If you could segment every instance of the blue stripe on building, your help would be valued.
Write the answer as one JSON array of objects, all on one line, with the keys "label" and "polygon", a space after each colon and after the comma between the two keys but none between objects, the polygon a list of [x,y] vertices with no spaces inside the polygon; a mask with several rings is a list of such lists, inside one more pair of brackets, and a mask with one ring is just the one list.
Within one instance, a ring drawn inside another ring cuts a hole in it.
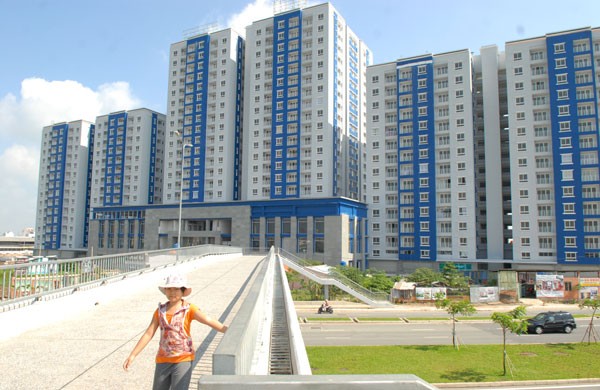
[{"label": "blue stripe on building", "polygon": [[64,197],[64,185],[66,161],[68,133],[69,127],[67,123],[53,126],[50,140],[52,147],[49,154],[48,185],[48,192],[46,208],[46,218],[44,222],[45,231],[43,243],[45,249],[59,249],[61,245],[62,223],[62,213]]},{"label": "blue stripe on building", "polygon": [[[591,30],[547,36],[546,43],[548,58],[548,75],[550,95],[550,115],[552,131],[552,149],[553,155],[556,227],[556,243],[554,243],[558,263],[598,264],[600,256],[600,229],[592,227],[600,222],[600,191],[591,191],[600,186],[598,157],[600,153],[598,142],[598,132],[596,79]],[[585,154],[596,158],[582,158]],[[590,222],[592,228],[587,228],[586,222]],[[585,95],[586,90],[591,92],[589,96]],[[540,244],[540,251],[544,250]]]},{"label": "blue stripe on building", "polygon": [[149,172],[148,189],[148,198],[147,200],[148,204],[153,204],[155,196],[156,166],[157,152],[158,130],[158,116],[156,113],[152,113],[151,135],[150,146]]},{"label": "blue stripe on building", "polygon": [[234,161],[233,184],[233,200],[240,200],[241,198],[240,188],[241,184],[241,161],[242,153],[241,149],[242,145],[242,115],[243,93],[243,73],[244,51],[244,40],[240,37],[238,37],[236,58],[237,62],[236,77],[236,101],[235,120]]},{"label": "blue stripe on building", "polygon": [[182,155],[182,162],[185,172],[181,180],[184,189],[183,202],[204,202],[204,187],[207,129],[206,116],[207,118],[208,78],[210,58],[210,35],[202,35],[188,40],[186,53],[187,59],[184,106],[184,114],[183,143],[193,145],[188,155]]},{"label": "blue stripe on building", "polygon": [[90,124],[88,135],[88,152],[87,161],[86,184],[85,212],[84,221],[83,247],[88,248],[89,236],[90,203],[92,183],[93,161],[94,152],[95,128],[95,124]]},{"label": "blue stripe on building", "polygon": [[[433,59],[431,55],[397,62],[397,84],[398,104],[397,115],[398,149],[398,254],[399,260],[435,260],[437,248],[436,236],[435,159],[435,137],[433,67]],[[411,132],[404,132],[402,124],[410,124]],[[404,77],[402,69],[410,69],[410,77]],[[410,88],[403,88],[402,83],[410,82]],[[412,160],[402,161],[406,155],[412,156]],[[412,225],[412,229],[404,229],[402,224]],[[425,225],[429,227],[428,232],[421,227]],[[407,199],[413,203],[402,204]],[[421,170],[421,165],[428,168]],[[420,99],[421,94],[427,98]],[[426,110],[424,115],[420,109]]]},{"label": "blue stripe on building", "polygon": [[108,115],[108,127],[106,133],[106,142],[105,154],[106,158],[105,165],[103,204],[105,206],[117,206],[122,205],[123,185],[126,143],[126,129],[128,116],[126,112],[122,112]]},{"label": "blue stripe on building", "polygon": [[273,199],[296,198],[300,197],[300,150],[301,76],[302,14],[300,10],[275,16],[273,20],[274,26],[272,100],[271,165],[270,197]]}]

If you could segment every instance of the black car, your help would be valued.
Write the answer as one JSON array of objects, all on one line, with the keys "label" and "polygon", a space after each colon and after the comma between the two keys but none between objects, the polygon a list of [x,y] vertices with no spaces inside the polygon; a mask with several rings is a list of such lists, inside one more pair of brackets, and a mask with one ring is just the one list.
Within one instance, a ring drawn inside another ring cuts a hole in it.
[{"label": "black car", "polygon": [[537,314],[536,316],[528,320],[528,332],[531,333],[541,334],[545,332],[558,332],[571,333],[576,327],[575,321],[572,315],[567,312],[560,311],[558,312],[545,312]]}]

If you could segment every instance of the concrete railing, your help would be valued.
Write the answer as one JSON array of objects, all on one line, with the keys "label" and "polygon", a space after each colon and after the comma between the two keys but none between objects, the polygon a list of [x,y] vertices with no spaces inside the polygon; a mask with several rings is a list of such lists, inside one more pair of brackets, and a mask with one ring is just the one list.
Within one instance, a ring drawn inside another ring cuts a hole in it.
[{"label": "concrete railing", "polygon": [[[274,247],[267,256],[245,300],[213,355],[213,375],[267,375],[269,370],[271,328],[273,324],[273,303],[275,286],[281,286],[285,312],[281,314],[287,318],[291,365],[295,374],[304,375],[310,375],[311,371],[297,316],[282,261],[276,254]],[[281,277],[280,283],[276,283],[275,277]],[[277,266],[280,272],[274,272]]]},{"label": "concrete railing", "polygon": [[[272,248],[267,256],[252,285],[245,300],[217,348],[213,354],[213,375],[204,375],[199,379],[198,388],[206,390],[269,389],[280,389],[284,388],[320,390],[352,390],[356,389],[389,390],[432,390],[436,388],[415,375],[324,375],[312,376],[309,362],[286,276],[282,259]],[[273,319],[273,300],[278,284],[283,291],[285,314],[287,321],[292,369],[293,375],[267,375],[270,344],[269,336]],[[279,276],[281,283],[273,279]],[[279,272],[275,272],[275,267],[279,267]]]},{"label": "concrete railing", "polygon": [[312,373],[301,331],[300,326],[294,304],[287,278],[283,262],[279,256],[277,256],[278,264],[281,270],[282,279],[282,287],[284,291],[284,301],[286,309],[287,322],[289,327],[290,346],[293,372],[298,375],[311,375]]},{"label": "concrete railing", "polygon": [[298,390],[302,389],[319,390],[431,390],[438,389],[415,375],[403,374],[396,375],[270,375],[252,376],[254,375],[238,376],[223,375],[203,376],[198,383],[198,388],[205,390],[236,390],[240,389],[251,390],[268,390],[291,389]]},{"label": "concrete railing", "polygon": [[264,261],[245,299],[218,346],[213,354],[213,375],[253,375],[266,374],[265,365],[269,364],[264,362],[268,357],[268,340],[266,352],[263,348],[266,330],[270,330],[271,323],[272,303],[271,299],[272,293],[274,262],[274,251],[272,248]]}]

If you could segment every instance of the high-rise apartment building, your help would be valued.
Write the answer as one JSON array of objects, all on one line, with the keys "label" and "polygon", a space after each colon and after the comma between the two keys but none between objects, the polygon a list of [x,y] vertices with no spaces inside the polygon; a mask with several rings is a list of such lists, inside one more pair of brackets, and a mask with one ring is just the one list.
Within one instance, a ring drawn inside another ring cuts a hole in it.
[{"label": "high-rise apartment building", "polygon": [[90,207],[149,205],[162,203],[163,158],[164,150],[165,124],[165,115],[143,108],[127,111],[117,112],[97,117],[93,136],[90,141],[92,156],[90,199]]},{"label": "high-rise apartment building", "polygon": [[85,249],[87,245],[86,236],[87,216],[89,209],[87,193],[88,185],[88,171],[89,161],[88,138],[94,130],[94,125],[86,121],[80,120],[66,123],[61,123],[44,127],[42,133],[38,188],[38,194],[36,218],[35,247],[44,250],[66,250]]},{"label": "high-rise apartment building", "polygon": [[364,190],[363,166],[365,157],[366,128],[365,81],[366,67],[372,61],[369,49],[352,31],[330,3],[289,11],[258,21],[247,27],[246,37],[244,134],[243,141],[243,177],[242,198],[246,200],[297,199],[332,197],[346,197],[363,202]]},{"label": "high-rise apartment building", "polygon": [[598,89],[600,85],[597,70],[600,65],[600,29],[585,28],[506,43],[506,65],[510,139],[513,235],[514,260],[524,263],[540,263],[586,265],[599,263],[600,253],[600,175],[598,129]]},{"label": "high-rise apartment building", "polygon": [[468,50],[415,57],[370,67],[367,72],[369,128],[367,187],[369,191],[370,259],[373,264],[391,260],[396,262],[390,269],[416,262],[447,260],[473,260],[477,258],[477,231],[475,162],[476,150],[474,126],[473,61]]},{"label": "high-rise apartment building", "polygon": [[[531,288],[536,271],[596,271],[600,260],[600,174],[598,128],[598,67],[600,63],[600,29],[585,28],[507,43],[504,52],[494,45],[482,47],[478,55],[466,50],[402,58],[390,63],[371,65],[371,53],[330,3],[287,10],[247,26],[245,39],[230,29],[198,33],[171,46],[166,117],[144,109],[99,116],[95,125],[76,122],[44,128],[36,238],[44,249],[88,247],[101,254],[205,244],[221,244],[255,248],[275,247],[332,265],[342,263],[406,274],[421,266],[439,270],[444,262],[455,262],[476,281],[488,280],[488,271],[513,268]],[[89,158],[83,150],[89,132]],[[89,206],[80,199],[87,190]]]},{"label": "high-rise apartment building", "polygon": [[165,154],[164,204],[178,203],[181,193],[183,202],[220,202],[240,200],[240,174],[242,125],[244,41],[237,33],[230,29],[220,31],[203,33],[171,45],[170,55]]}]

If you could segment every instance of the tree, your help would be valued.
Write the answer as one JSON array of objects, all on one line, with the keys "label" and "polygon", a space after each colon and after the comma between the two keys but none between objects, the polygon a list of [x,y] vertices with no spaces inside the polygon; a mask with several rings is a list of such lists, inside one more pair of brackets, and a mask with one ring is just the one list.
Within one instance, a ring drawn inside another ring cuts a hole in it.
[{"label": "tree", "polygon": [[446,309],[447,313],[451,315],[452,321],[452,334],[453,346],[457,349],[459,348],[458,345],[456,333],[456,314],[464,315],[468,316],[474,314],[476,311],[475,307],[470,302],[465,300],[461,301],[452,301],[445,297],[443,293],[437,293],[435,297],[435,304],[438,309],[441,308]]},{"label": "tree", "polygon": [[521,305],[509,312],[494,312],[491,317],[492,321],[500,325],[502,329],[503,337],[503,375],[506,375],[507,352],[506,351],[506,336],[508,331],[514,334],[518,334],[519,335],[527,331],[527,321],[523,317],[525,316],[526,312],[525,306]]},{"label": "tree", "polygon": [[583,341],[587,336],[588,342],[590,345],[592,337],[597,342],[597,336],[596,331],[594,327],[593,322],[596,312],[600,307],[600,298],[591,299],[587,298],[579,304],[580,309],[586,308],[590,308],[594,310],[591,317],[590,322],[582,340]]},{"label": "tree", "polygon": [[363,283],[364,277],[363,272],[359,269],[355,267],[341,266],[336,266],[335,271],[356,283],[362,285]]},{"label": "tree", "polygon": [[373,270],[368,270],[363,281],[363,287],[364,287],[372,291],[376,291],[389,292],[394,284],[394,280],[386,275],[385,271]]},{"label": "tree", "polygon": [[434,271],[430,268],[422,267],[423,268],[418,268],[410,275],[406,279],[407,281],[424,285],[431,286],[433,282],[440,281],[442,277],[440,273]]},{"label": "tree", "polygon": [[445,263],[442,272],[442,279],[448,287],[455,288],[464,288],[468,287],[468,278],[458,271],[454,263]]}]

